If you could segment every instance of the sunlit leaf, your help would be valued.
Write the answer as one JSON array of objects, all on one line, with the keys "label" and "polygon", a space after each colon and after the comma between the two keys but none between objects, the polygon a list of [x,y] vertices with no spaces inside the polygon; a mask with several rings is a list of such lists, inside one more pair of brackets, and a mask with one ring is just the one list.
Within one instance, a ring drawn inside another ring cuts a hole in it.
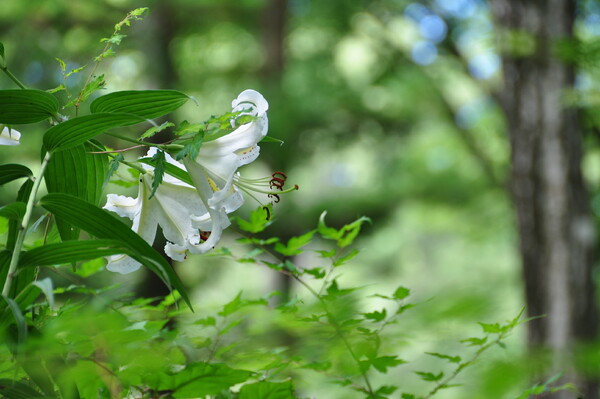
[{"label": "sunlit leaf", "polygon": [[96,114],[83,116],[71,119],[54,126],[47,131],[42,139],[46,150],[52,152],[60,150],[65,150],[81,144],[108,130],[118,127],[136,124],[146,120],[131,114],[107,113],[98,113]]},{"label": "sunlit leaf", "polygon": [[97,240],[75,241],[68,241],[40,246],[26,252],[21,255],[19,262],[19,267],[42,266],[51,266],[65,264],[102,257],[119,254],[131,254],[132,252],[128,246],[117,240],[103,239]]},{"label": "sunlit leaf", "polygon": [[91,103],[90,109],[93,114],[100,113],[126,113],[135,115],[145,119],[153,119],[169,113],[181,107],[189,98],[186,94],[173,90],[138,90],[136,91],[119,91],[107,94],[98,98]]}]

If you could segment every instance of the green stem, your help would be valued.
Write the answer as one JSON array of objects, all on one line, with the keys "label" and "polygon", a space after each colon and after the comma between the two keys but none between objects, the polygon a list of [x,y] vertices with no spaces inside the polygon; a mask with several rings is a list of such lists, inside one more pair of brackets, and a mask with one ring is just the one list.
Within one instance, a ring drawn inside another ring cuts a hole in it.
[{"label": "green stem", "polygon": [[[134,163],[123,160],[118,161],[124,164],[134,169],[135,169],[143,174],[147,174],[147,171],[137,163]],[[106,152],[104,148],[90,141],[89,143],[113,159],[117,156],[109,152]]]},{"label": "green stem", "polygon": [[375,395],[371,384],[366,372],[361,365],[360,360],[349,343],[339,325],[335,320],[326,303],[322,296],[296,275],[294,273],[290,273],[291,276],[308,290],[311,294],[317,298],[322,305],[332,325],[335,329],[337,334],[344,344],[344,345],[355,362],[366,385],[370,397],[375,398]]},{"label": "green stem", "polygon": [[27,202],[25,215],[24,215],[16,241],[8,271],[2,292],[2,295],[8,297],[17,267],[28,225],[31,217],[34,204],[44,173],[51,156],[50,152],[46,154],[41,165],[39,174],[35,180],[33,187]]},{"label": "green stem", "polygon": [[20,82],[18,78],[9,71],[7,66],[4,66],[0,67],[5,74],[22,89],[26,89],[26,87]]}]

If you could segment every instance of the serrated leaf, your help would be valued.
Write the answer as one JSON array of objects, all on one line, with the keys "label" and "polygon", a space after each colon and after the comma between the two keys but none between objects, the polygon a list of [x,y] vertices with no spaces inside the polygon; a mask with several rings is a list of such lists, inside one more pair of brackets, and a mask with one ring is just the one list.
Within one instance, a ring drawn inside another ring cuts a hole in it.
[{"label": "serrated leaf", "polygon": [[59,108],[59,104],[56,98],[51,94],[45,91],[30,89],[18,89],[14,90],[0,90],[0,124],[26,124],[35,123],[55,116],[58,112]]},{"label": "serrated leaf", "polygon": [[280,242],[276,243],[273,249],[285,256],[294,256],[299,254],[303,252],[302,248],[310,243],[316,231],[317,230],[312,230],[300,236],[291,237],[286,245],[285,245]]},{"label": "serrated leaf", "polygon": [[52,127],[44,134],[43,141],[45,147],[47,151],[52,152],[71,148],[81,144],[108,130],[118,127],[128,126],[143,122],[146,120],[131,114],[109,113],[98,113],[96,114],[83,116],[74,118],[61,123]]},{"label": "serrated leaf", "polygon": [[493,333],[498,334],[503,332],[504,330],[498,323],[492,324],[483,323],[479,322],[478,324],[480,325],[485,333]]},{"label": "serrated leaf", "polygon": [[447,360],[452,363],[460,363],[461,361],[461,357],[459,356],[452,356],[439,353],[431,352],[424,352],[428,355],[436,357],[442,359]]},{"label": "serrated leaf", "polygon": [[152,183],[152,189],[150,195],[148,199],[152,199],[156,191],[162,182],[165,171],[166,160],[165,153],[159,150],[153,155],[152,160],[155,166],[154,171]]},{"label": "serrated leaf", "polygon": [[423,381],[429,381],[433,382],[441,380],[443,378],[444,374],[443,372],[437,373],[439,374],[435,374],[428,372],[424,372],[416,371],[415,374],[419,375]]},{"label": "serrated leaf", "polygon": [[216,324],[216,320],[214,317],[211,316],[195,321],[194,324],[205,326],[215,326]]},{"label": "serrated leaf", "polygon": [[62,84],[60,84],[60,85],[52,89],[51,89],[46,90],[47,92],[51,94],[61,91],[66,90],[66,87]]},{"label": "serrated leaf", "polygon": [[175,124],[171,122],[165,122],[159,126],[155,126],[149,129],[144,133],[140,136],[141,141],[143,139],[149,138],[166,129],[170,127],[176,126],[175,125]]},{"label": "serrated leaf", "polygon": [[371,320],[374,322],[379,322],[385,319],[387,315],[387,311],[385,308],[380,311],[376,311],[368,313],[363,313],[363,315],[367,320]]},{"label": "serrated leaf", "polygon": [[333,266],[336,267],[340,266],[344,264],[353,258],[361,252],[357,249],[353,249],[351,252],[344,256],[339,258],[338,259],[334,261]]},{"label": "serrated leaf", "polygon": [[317,279],[321,279],[325,277],[326,275],[326,273],[324,269],[323,268],[315,267],[314,268],[306,269],[302,270],[304,271],[304,273],[311,275],[315,278]]},{"label": "serrated leaf", "polygon": [[378,395],[390,395],[395,392],[398,388],[396,386],[392,386],[387,385],[383,386],[382,386],[376,390],[375,394]]},{"label": "serrated leaf", "polygon": [[120,241],[131,250],[131,257],[144,265],[153,272],[171,289],[176,289],[181,295],[187,305],[192,308],[187,293],[182,283],[170,265],[166,260],[138,235],[121,221],[114,217],[109,212],[71,195],[54,193],[47,195],[40,200],[40,204],[49,211],[62,218],[74,225],[101,239],[114,239]]},{"label": "serrated leaf", "polygon": [[416,399],[415,395],[406,393],[402,393],[401,398],[402,399]]},{"label": "serrated leaf", "polygon": [[401,300],[404,299],[410,295],[410,290],[404,287],[401,286],[397,288],[393,295],[393,298],[397,300]]},{"label": "serrated leaf", "polygon": [[278,383],[265,381],[262,381],[257,383],[247,384],[242,387],[239,393],[239,399],[295,399],[293,388],[291,381],[281,382]]},{"label": "serrated leaf", "polygon": [[5,218],[18,221],[22,219],[25,214],[26,210],[26,204],[22,202],[15,202],[0,208],[0,216]]},{"label": "serrated leaf", "polygon": [[487,341],[487,337],[483,337],[485,338],[467,338],[460,341],[462,343],[464,343],[468,345],[469,346],[480,346],[484,345]]},{"label": "serrated leaf", "polygon": [[254,234],[264,231],[268,226],[272,224],[271,211],[272,207],[273,206],[269,205],[259,207],[251,212],[250,215],[249,220],[245,220],[238,217],[234,217],[240,229]]},{"label": "serrated leaf", "polygon": [[59,63],[61,70],[64,73],[66,70],[66,64],[63,60],[59,58],[55,58]]},{"label": "serrated leaf", "polygon": [[186,157],[190,159],[196,159],[199,153],[201,147],[204,140],[204,131],[199,131],[192,139],[190,143],[186,144],[176,155],[176,160],[183,161]]},{"label": "serrated leaf", "polygon": [[124,160],[124,156],[121,154],[117,154],[110,162],[108,168],[105,178],[104,177],[103,187],[107,184],[110,179],[118,169],[120,165],[120,162]]},{"label": "serrated leaf", "polygon": [[400,359],[395,356],[381,356],[370,360],[371,365],[377,370],[383,373],[386,373],[388,368],[396,367],[396,366],[407,363],[405,360]]},{"label": "serrated leaf", "polygon": [[90,109],[93,114],[100,113],[125,113],[132,114],[147,119],[153,119],[167,114],[181,107],[190,98],[182,92],[171,90],[140,90],[138,91],[120,91],[107,94],[94,100],[90,106]]},{"label": "serrated leaf", "polygon": [[338,240],[339,236],[338,230],[327,226],[325,222],[325,217],[327,213],[327,211],[325,211],[320,214],[317,230],[322,237],[326,239]]},{"label": "serrated leaf", "polygon": [[319,253],[320,256],[324,258],[330,258],[336,255],[337,251],[336,249],[333,249],[329,251],[321,250],[317,250],[314,252]]},{"label": "serrated leaf", "polygon": [[371,219],[367,217],[361,217],[355,221],[342,227],[339,232],[340,236],[337,242],[339,247],[343,248],[353,243],[353,242],[359,233],[363,223],[367,222],[372,223]]},{"label": "serrated leaf", "polygon": [[70,106],[75,104],[76,101],[78,105],[79,104],[85,102],[92,94],[99,90],[104,88],[106,86],[106,82],[104,80],[104,76],[103,74],[96,77],[87,84],[82,90],[78,98],[73,100],[69,102],[66,106]]},{"label": "serrated leaf", "polygon": [[18,164],[4,164],[0,166],[0,186],[14,180],[25,177],[30,178],[34,175],[31,170],[25,166]]}]

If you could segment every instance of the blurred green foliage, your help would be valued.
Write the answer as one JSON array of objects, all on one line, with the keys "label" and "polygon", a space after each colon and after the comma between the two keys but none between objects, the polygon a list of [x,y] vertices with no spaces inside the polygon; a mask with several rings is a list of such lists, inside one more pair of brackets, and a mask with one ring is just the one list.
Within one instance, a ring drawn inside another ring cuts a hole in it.
[{"label": "blurred green foliage", "polygon": [[[409,286],[421,310],[407,317],[388,345],[411,361],[423,352],[454,353],[459,339],[477,334],[475,322],[512,318],[523,305],[517,259],[512,211],[503,186],[509,157],[503,119],[491,93],[499,83],[498,71],[481,76],[472,60],[496,53],[494,28],[485,3],[474,0],[462,17],[454,14],[438,2],[398,0],[329,1],[289,0],[281,11],[276,0],[148,0],[38,1],[0,0],[0,37],[6,48],[6,61],[28,87],[51,89],[65,83],[78,93],[93,62],[104,46],[98,38],[110,37],[114,23],[135,7],[150,7],[148,18],[128,29],[115,57],[104,60],[96,74],[110,76],[105,87],[90,97],[121,89],[178,89],[198,99],[198,106],[188,102],[172,119],[200,121],[228,109],[231,98],[245,88],[259,89],[269,101],[270,135],[285,142],[262,144],[261,163],[244,169],[245,176],[282,169],[300,189],[275,206],[274,215],[286,221],[269,227],[282,255],[295,255],[298,265],[321,265],[319,256],[310,252],[296,253],[302,245],[291,240],[314,227],[314,222],[325,209],[332,224],[341,225],[363,214],[373,219],[357,242],[363,254],[347,261],[353,265],[339,278],[340,286],[363,286],[368,295],[394,292],[399,285]],[[274,290],[285,292],[285,306],[293,307],[303,288],[280,279],[277,271],[253,267],[249,262],[235,263],[217,253],[213,256],[195,257],[176,267],[182,278],[192,289],[193,301],[208,309],[217,307],[242,290],[249,297],[261,297]],[[477,370],[482,398],[511,393],[500,380],[511,380],[518,387],[529,365],[518,338],[490,364]],[[156,360],[185,357],[156,338],[167,320],[161,316],[131,333],[144,335],[127,342],[134,352],[141,341],[156,342]],[[37,168],[42,131],[30,126],[23,133],[22,146],[30,150],[26,160],[21,152],[4,152],[2,162],[22,162]],[[247,308],[253,323],[242,323],[243,331],[231,337],[273,340],[264,313]],[[300,339],[316,332],[293,322],[275,320],[286,333],[274,339],[296,348]],[[446,32],[438,41],[427,38],[418,15],[424,9],[444,20]],[[76,281],[99,289],[116,281],[109,273],[91,274],[101,265],[87,264]],[[563,57],[592,63],[597,52],[591,44],[557,48]],[[334,398],[337,390],[297,369],[298,378],[311,382],[311,396]],[[131,311],[129,322],[166,310],[124,301],[119,313]],[[502,43],[524,54],[532,44],[526,35],[510,31]],[[597,150],[592,143],[585,169],[596,193],[600,167],[592,157]],[[590,83],[573,97],[578,104],[597,105],[595,84]],[[437,52],[428,64],[415,57],[415,49],[420,42],[433,43]],[[233,233],[224,242],[233,251],[252,251]],[[301,349],[319,354],[328,335],[316,335],[313,343]],[[385,315],[380,306],[360,310],[373,322]],[[239,225],[252,233],[260,233],[259,216],[242,216],[254,229]],[[121,293],[130,291],[140,276],[119,279]],[[0,192],[2,205],[13,200],[14,185],[8,184]],[[87,314],[59,321],[85,324],[95,316]],[[238,355],[255,367],[258,349]],[[192,322],[207,328],[218,321],[208,315]],[[66,290],[72,277],[58,276],[56,284]],[[350,300],[338,310],[357,311],[359,305]],[[442,395],[460,397],[474,388],[462,392],[460,387]],[[212,338],[196,336],[193,343],[210,345]],[[422,361],[418,370],[430,370],[434,358]],[[0,77],[0,89],[14,88],[10,80]],[[424,392],[419,380],[406,388]],[[586,78],[594,83],[598,72],[592,68]],[[7,222],[0,217],[0,233],[7,232]],[[87,65],[87,70],[64,77],[70,71]],[[584,39],[590,35],[582,23],[580,36]],[[67,93],[56,93],[64,105]],[[111,190],[130,190],[110,184]],[[106,326],[122,322],[111,318]],[[326,366],[318,362],[306,369]],[[374,305],[385,299],[372,297]],[[335,355],[330,361],[345,363]]]}]

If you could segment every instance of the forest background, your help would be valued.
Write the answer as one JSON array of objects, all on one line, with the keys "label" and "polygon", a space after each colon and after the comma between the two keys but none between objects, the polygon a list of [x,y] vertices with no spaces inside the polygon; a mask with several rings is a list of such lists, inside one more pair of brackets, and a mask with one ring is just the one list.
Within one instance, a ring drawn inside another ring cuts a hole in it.
[{"label": "forest background", "polygon": [[[269,102],[269,134],[285,142],[262,144],[260,161],[246,168],[249,175],[282,169],[299,189],[274,206],[281,222],[270,227],[271,234],[285,239],[313,228],[324,209],[329,224],[339,226],[366,215],[372,220],[355,244],[362,250],[339,279],[373,294],[393,291],[399,284],[409,287],[420,311],[403,315],[401,332],[395,339],[403,358],[418,359],[421,352],[451,352],[460,346],[460,340],[478,333],[478,322],[490,323],[513,318],[525,306],[535,303],[531,280],[522,264],[547,264],[530,260],[531,253],[545,253],[558,242],[574,243],[572,237],[543,237],[528,254],[523,215],[533,214],[545,221],[555,211],[543,210],[549,191],[542,171],[528,170],[542,193],[529,203],[531,212],[520,207],[515,166],[515,136],[521,126],[510,110],[529,109],[523,80],[512,86],[511,74],[530,60],[539,85],[560,101],[554,112],[539,111],[544,115],[577,109],[577,122],[549,121],[568,137],[579,137],[564,153],[569,174],[559,188],[568,198],[579,197],[561,217],[567,221],[590,217],[592,232],[600,214],[600,167],[597,107],[600,7],[596,1],[562,2],[536,7],[513,1],[447,0],[413,2],[400,0],[361,1],[259,0],[218,1],[202,0],[152,0],[36,1],[0,0],[0,37],[7,51],[7,62],[26,86],[50,90],[63,82],[58,57],[66,62],[67,71],[87,64],[114,23],[135,7],[150,7],[150,13],[143,21],[133,24],[115,57],[103,61],[97,73],[107,75],[106,88],[99,93],[133,89],[178,89],[198,99],[198,106],[190,102],[174,113],[174,120],[202,120],[228,109],[231,99],[247,87],[260,91]],[[175,267],[200,309],[216,309],[239,293],[258,298],[275,289],[292,299],[303,288],[271,270],[217,256],[196,256]],[[504,349],[490,354],[485,366],[471,371],[470,386],[441,393],[447,397],[465,397],[465,392],[492,398],[524,385],[532,367],[526,358],[529,328],[529,342],[554,345],[542,320],[531,327],[520,327]],[[93,286],[101,287],[119,283],[122,289],[150,298],[168,293],[163,285],[144,270],[124,277],[104,271],[94,275]],[[32,127],[17,151],[2,151],[2,163],[25,162],[35,170],[42,138]],[[571,325],[567,348],[577,339],[593,337],[595,308],[592,291],[582,300],[590,309],[564,323]],[[565,266],[565,277],[582,269],[586,288],[593,283],[594,254],[580,264]],[[541,24],[552,19],[558,32],[546,55]],[[534,69],[554,62],[568,69],[564,79]],[[310,394],[334,397],[336,389],[316,381]],[[543,284],[546,271],[541,265],[532,276],[554,296],[556,286]],[[553,313],[542,301],[537,309],[528,308],[529,317]],[[221,245],[235,248],[238,232],[228,231]],[[599,372],[593,358],[584,360],[586,377]],[[568,282],[563,301],[580,310],[580,303],[567,297],[575,291]],[[582,250],[564,253],[595,253],[596,238]],[[315,256],[307,252],[299,256],[299,263],[315,263]],[[87,76],[75,74],[68,83],[76,87]],[[0,194],[5,199],[17,185],[5,185]],[[244,218],[257,204],[250,202],[239,214]],[[410,368],[428,368],[430,360],[422,359]],[[0,89],[12,88],[12,81],[0,78]],[[417,389],[425,382],[415,379],[406,389]],[[111,190],[131,195],[127,188],[112,186]],[[551,142],[540,132],[533,141]],[[70,284],[53,275],[57,286]],[[507,87],[516,104],[507,103]],[[536,231],[544,229],[533,222]]]}]

